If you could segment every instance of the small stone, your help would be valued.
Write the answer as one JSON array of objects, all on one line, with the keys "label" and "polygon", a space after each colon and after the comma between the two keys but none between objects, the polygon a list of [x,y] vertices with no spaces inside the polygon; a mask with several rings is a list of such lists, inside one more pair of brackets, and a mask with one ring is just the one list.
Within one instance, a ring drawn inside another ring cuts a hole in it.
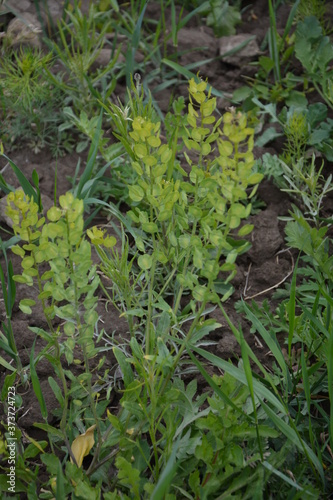
[{"label": "small stone", "polygon": [[10,45],[15,45],[23,43],[37,47],[40,47],[40,41],[39,36],[42,32],[41,26],[37,18],[33,15],[27,12],[21,15],[20,18],[15,18],[9,23],[5,37],[6,37]]},{"label": "small stone", "polygon": [[10,10],[13,10],[15,15],[15,11],[20,12],[20,13],[23,12],[27,11],[31,6],[31,4],[32,2],[28,0],[20,0],[19,2],[16,0],[7,0],[5,7]]},{"label": "small stone", "polygon": [[179,30],[177,35],[178,45],[184,50],[192,50],[195,48],[206,49],[211,52],[216,50],[216,41],[215,37],[208,33],[203,30],[199,29],[188,28],[184,27]]},{"label": "small stone", "polygon": [[[110,62],[114,54],[112,50],[108,48],[102,48],[100,52],[95,60],[92,64],[90,70],[90,71],[95,72],[98,68],[102,67],[103,68],[107,66]],[[118,57],[117,62],[125,63],[125,57],[120,53]]]},{"label": "small stone", "polygon": [[[248,62],[253,58],[258,56],[261,52],[257,43],[256,38],[249,34],[239,34],[237,35],[228,36],[220,38],[220,48],[219,50],[220,54],[223,58],[223,62],[239,67],[241,67]],[[224,55],[233,50],[237,49],[240,45],[245,43],[247,40],[248,42],[244,47],[234,53],[230,55],[223,56]]]}]

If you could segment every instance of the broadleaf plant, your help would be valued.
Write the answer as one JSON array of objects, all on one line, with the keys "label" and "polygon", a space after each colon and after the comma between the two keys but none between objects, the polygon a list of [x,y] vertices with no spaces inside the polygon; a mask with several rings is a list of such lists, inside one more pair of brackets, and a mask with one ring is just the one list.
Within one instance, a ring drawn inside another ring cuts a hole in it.
[{"label": "broadleaf plant", "polygon": [[[145,271],[172,267],[177,268],[176,290],[190,290],[195,300],[202,301],[208,298],[214,302],[214,289],[207,286],[207,280],[214,283],[222,272],[226,286],[235,274],[235,262],[237,255],[249,249],[249,243],[240,239],[252,231],[252,225],[242,223],[251,213],[251,200],[263,175],[253,171],[253,140],[254,130],[248,126],[246,115],[232,108],[219,119],[214,116],[216,100],[207,89],[208,83],[197,78],[190,80],[188,112],[183,116],[179,111],[183,107],[177,104],[175,113],[166,117],[166,122],[173,121],[174,127],[166,126],[167,138],[163,145],[161,138],[161,124],[146,106],[141,116],[135,113],[129,127],[128,120],[131,113],[123,113],[121,125],[116,133],[127,151],[131,151],[131,163],[134,174],[126,185],[132,210],[126,214],[142,232],[142,237],[136,237],[137,248],[141,255],[138,259],[139,267]],[[174,313],[178,309],[181,293],[174,300]],[[225,299],[232,293],[232,288],[227,285]],[[185,161],[180,162],[181,153]],[[118,114],[118,124],[122,114]]]}]

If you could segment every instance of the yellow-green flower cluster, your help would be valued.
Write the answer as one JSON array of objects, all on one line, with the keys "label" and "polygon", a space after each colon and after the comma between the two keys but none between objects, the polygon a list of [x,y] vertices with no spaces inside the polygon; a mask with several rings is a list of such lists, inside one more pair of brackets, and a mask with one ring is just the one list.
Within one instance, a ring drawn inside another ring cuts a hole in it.
[{"label": "yellow-green flower cluster", "polygon": [[160,143],[159,137],[155,134],[159,134],[160,126],[160,122],[154,123],[138,115],[133,121],[132,125],[133,131],[129,133],[135,142],[143,142],[147,139],[147,142],[154,140],[157,144],[152,144],[153,147],[159,147]]},{"label": "yellow-green flower cluster", "polygon": [[[210,89],[207,96],[206,94],[207,82],[201,80],[198,84],[193,78],[189,82],[189,96],[190,102],[188,106],[188,111],[187,120],[190,127],[187,131],[189,136],[188,138],[184,138],[184,142],[188,150],[194,149],[204,156],[208,155],[211,151],[211,144],[216,140],[218,136],[217,132],[211,130],[209,126],[214,124],[216,120],[213,113],[216,108],[216,98],[210,98],[211,93]],[[217,123],[214,128],[218,125]]]},{"label": "yellow-green flower cluster", "polygon": [[90,229],[87,230],[87,234],[91,241],[91,243],[95,246],[99,246],[101,245],[107,248],[111,248],[116,244],[116,240],[115,237],[111,236],[107,236],[105,237],[106,230],[102,230],[95,226]]},{"label": "yellow-green flower cluster", "polygon": [[19,189],[14,192],[9,193],[7,199],[7,207],[6,214],[12,219],[14,232],[20,236],[23,241],[33,241],[39,238],[41,233],[36,229],[43,225],[45,218],[38,219],[38,207],[37,203],[20,189]]}]

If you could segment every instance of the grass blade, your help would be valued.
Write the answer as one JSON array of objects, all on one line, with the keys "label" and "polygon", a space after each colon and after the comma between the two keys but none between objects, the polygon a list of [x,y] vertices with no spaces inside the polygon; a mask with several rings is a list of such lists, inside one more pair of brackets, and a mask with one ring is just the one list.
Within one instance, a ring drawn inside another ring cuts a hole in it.
[{"label": "grass blade", "polygon": [[330,404],[330,422],[329,426],[330,444],[331,449],[333,449],[333,333],[331,330],[330,335],[328,342],[327,364],[328,380],[328,388]]},{"label": "grass blade", "polygon": [[41,212],[42,207],[39,203],[39,200],[40,196],[35,190],[30,183],[23,173],[16,165],[13,161],[9,159],[6,155],[2,153],[1,156],[3,156],[8,162],[15,174],[25,194],[34,199],[34,200],[39,206]]},{"label": "grass blade", "polygon": [[295,320],[296,298],[296,274],[298,261],[297,260],[295,267],[291,283],[290,292],[290,298],[287,307],[288,318],[289,322],[288,345],[288,354],[290,360],[291,358],[291,349],[294,332]]},{"label": "grass blade", "polygon": [[263,460],[262,464],[265,468],[271,472],[276,475],[292,487],[300,491],[307,492],[305,493],[309,494],[303,487],[299,485],[290,478],[280,471],[278,470],[274,467],[268,462]]},{"label": "grass blade", "polygon": [[179,446],[179,439],[173,447],[172,452],[160,476],[156,486],[151,496],[151,500],[163,500],[169,488],[172,483],[172,480],[176,472],[177,468],[176,454],[177,454]]},{"label": "grass blade", "polygon": [[269,47],[271,59],[273,60],[274,64],[274,77],[276,82],[281,82],[281,76],[280,61],[279,56],[278,37],[276,23],[276,19],[275,12],[273,7],[272,0],[269,0],[269,6],[270,26],[268,34]]},{"label": "grass blade", "polygon": [[10,371],[15,372],[16,372],[16,369],[11,365],[1,356],[0,357],[0,364],[5,368]]},{"label": "grass blade", "polygon": [[301,360],[302,376],[304,393],[306,398],[307,404],[307,408],[309,420],[309,433],[311,444],[312,449],[315,449],[314,437],[313,435],[311,417],[311,395],[309,381],[308,373],[304,352],[304,348],[302,344]]},{"label": "grass blade", "polygon": [[[160,61],[170,67],[178,73],[185,77],[188,80],[193,78],[198,82],[200,81],[199,77],[190,71],[186,68],[175,62],[165,58],[164,58]],[[211,93],[214,95],[218,97],[225,97],[225,95],[208,84],[207,86],[207,90],[211,89]]]},{"label": "grass blade", "polygon": [[56,498],[66,498],[65,488],[64,479],[62,468],[60,460],[58,460],[58,468],[56,480]]},{"label": "grass blade", "polygon": [[293,24],[295,16],[297,12],[298,7],[301,0],[296,0],[290,11],[287,21],[282,38],[281,43],[283,43],[289,34]]},{"label": "grass blade", "polygon": [[213,380],[205,369],[203,365],[197,359],[193,354],[189,348],[186,349],[193,362],[196,365],[200,372],[208,383],[213,389],[216,394],[229,406],[236,412],[240,414],[249,420],[252,419],[240,408],[229,398]]},{"label": "grass blade", "polygon": [[128,43],[128,48],[126,54],[126,86],[131,89],[131,75],[132,77],[134,72],[135,54],[139,45],[140,40],[141,28],[144,15],[148,2],[144,6],[139,17],[137,22],[132,36],[131,43]]},{"label": "grass blade", "polygon": [[77,186],[73,193],[75,197],[81,198],[82,196],[83,189],[86,183],[90,180],[93,170],[98,151],[100,135],[101,135],[102,117],[102,109],[101,111],[98,122],[92,142],[88,155],[87,164],[81,176]]},{"label": "grass blade", "polygon": [[246,315],[263,339],[274,356],[282,371],[286,382],[287,382],[287,388],[291,382],[290,377],[289,371],[284,359],[280,346],[265,328],[257,317],[253,313],[249,308],[246,303],[243,302],[243,305]]},{"label": "grass blade", "polygon": [[255,422],[257,439],[261,460],[263,460],[263,452],[261,442],[258,425],[258,419],[254,391],[252,371],[251,368],[245,341],[242,334],[241,341],[241,353],[243,362],[244,370],[246,377],[247,383],[250,393],[252,404],[253,411]]},{"label": "grass blade", "polygon": [[[200,356],[206,359],[210,362],[216,367],[220,368],[228,373],[232,376],[237,380],[247,386],[247,381],[246,376],[244,370],[240,368],[235,366],[231,363],[224,360],[215,355],[208,352],[200,348],[192,347],[192,350],[196,352]],[[283,415],[287,415],[288,413],[282,402],[261,382],[253,378],[253,389],[255,394],[261,399],[267,400],[273,405],[277,412],[281,412]]]},{"label": "grass blade", "polygon": [[40,406],[42,417],[43,417],[46,422],[47,420],[48,414],[46,406],[45,401],[37,374],[35,366],[34,357],[35,340],[32,347],[30,355],[30,370],[32,385]]},{"label": "grass blade", "polygon": [[304,452],[311,465],[315,473],[318,472],[323,483],[324,483],[324,477],[323,468],[321,463],[318,458],[313,451],[298,435],[296,431],[261,400],[261,405],[264,410],[268,416],[276,426],[285,436],[288,439],[300,450]]}]

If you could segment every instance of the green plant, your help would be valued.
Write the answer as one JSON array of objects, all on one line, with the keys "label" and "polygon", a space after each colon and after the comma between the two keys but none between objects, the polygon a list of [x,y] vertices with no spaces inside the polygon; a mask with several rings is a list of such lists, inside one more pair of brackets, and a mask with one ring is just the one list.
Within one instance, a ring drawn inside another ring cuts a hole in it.
[{"label": "green plant", "polygon": [[99,31],[97,26],[99,18],[103,13],[96,12],[95,6],[91,4],[87,15],[82,12],[76,2],[72,10],[67,9],[68,22],[63,19],[58,24],[59,43],[48,40],[48,46],[61,62],[65,70],[65,75],[54,75],[48,70],[48,76],[51,82],[67,94],[66,104],[72,104],[74,111],[85,109],[90,116],[96,111],[96,103],[93,98],[94,92],[94,87],[102,86],[104,98],[108,98],[114,89],[116,82],[112,70],[117,62],[121,46],[113,54],[108,64],[101,70],[97,69],[93,70],[92,66],[98,57],[106,41],[105,36],[110,28],[110,23],[105,23]]},{"label": "green plant", "polygon": [[330,23],[326,16],[327,16],[327,4],[325,0],[301,0],[298,6],[297,11],[297,16],[298,20],[304,21],[306,17],[313,16],[317,18],[326,35],[330,34],[331,28]]},{"label": "green plant", "polygon": [[[36,357],[33,347],[30,358],[30,375],[45,421],[35,425],[47,432],[52,453],[46,452],[47,441],[32,441],[28,446],[18,445],[18,475],[20,491],[31,492],[38,479],[38,469],[35,465],[27,474],[27,463],[39,456],[51,479],[43,487],[46,494],[86,496],[93,490],[106,489],[105,497],[116,498],[119,490],[136,498],[151,498],[169,492],[170,499],[189,491],[197,498],[236,491],[251,496],[256,489],[263,486],[264,477],[258,468],[253,468],[269,438],[277,438],[277,432],[264,422],[254,423],[248,389],[229,375],[209,379],[215,392],[214,397],[196,396],[196,381],[186,385],[175,375],[182,355],[187,349],[197,349],[202,339],[219,325],[213,320],[204,320],[206,300],[192,317],[189,332],[178,340],[174,332],[180,331],[181,321],[173,325],[169,307],[161,314],[152,316],[146,336],[146,355],[138,341],[140,337],[137,330],[129,342],[131,356],[116,346],[113,350],[121,369],[124,388],[119,415],[104,414],[108,401],[97,400],[100,384],[95,385],[89,361],[98,353],[93,340],[97,317],[95,292],[99,282],[95,267],[91,263],[91,246],[83,236],[83,202],[68,194],[59,198],[60,207],[52,207],[47,214],[49,221],[38,217],[38,205],[19,191],[8,196],[8,213],[14,222],[14,229],[24,243],[11,249],[22,258],[22,274],[14,276],[15,280],[32,286],[35,278],[49,330],[30,328],[46,341],[46,346]],[[46,357],[54,368],[57,379],[49,377],[49,383],[59,402],[59,429],[46,423],[48,415],[35,368],[42,357]],[[114,240],[95,227],[88,231],[88,237],[101,254],[114,245]],[[85,371],[76,378],[71,371],[71,365],[78,355],[78,346],[82,352]],[[89,469],[82,468],[82,458],[93,449],[95,426],[98,438]],[[113,462],[118,474],[110,481],[107,474],[101,484],[98,476]],[[20,307],[28,315],[34,306],[33,299],[21,299]],[[113,268],[120,276],[130,269],[125,253],[121,265]],[[40,275],[39,267],[47,263],[50,269]],[[64,322],[54,328],[55,315]],[[88,423],[86,432],[80,422],[84,419]],[[64,369],[63,354],[69,367]],[[66,377],[72,382],[69,389],[66,383]],[[159,297],[161,307],[168,307]],[[247,454],[242,447],[246,439]],[[202,407],[207,398],[208,406]],[[74,463],[67,460],[69,455]]]},{"label": "green plant", "polygon": [[298,110],[299,109],[290,108],[287,113],[284,128],[284,134],[287,140],[284,149],[283,159],[289,165],[304,157],[307,144],[309,139],[310,131],[310,127],[308,122],[306,113],[302,109]]},{"label": "green plant", "polygon": [[[295,366],[292,359],[293,350],[288,360],[282,351],[273,328],[265,328],[261,320],[261,308],[259,313],[254,314],[252,309],[243,303],[241,309],[253,326],[253,332],[261,338],[271,352],[274,363],[272,369],[268,371],[260,362],[243,337],[241,330],[231,327],[241,346],[243,363],[238,368],[210,353],[202,349],[194,348],[194,353],[191,357],[194,362],[194,354],[201,356],[213,364],[228,373],[247,386],[251,392],[254,410],[255,401],[259,402],[257,409],[252,415],[256,420],[256,425],[268,425],[273,424],[279,435],[277,439],[271,439],[268,453],[269,463],[261,454],[261,463],[264,470],[269,471],[272,476],[269,480],[266,476],[264,483],[272,493],[277,487],[276,495],[296,494],[296,490],[310,497],[320,498],[320,494],[329,491],[330,486],[325,480],[324,470],[322,466],[322,447],[319,443],[314,449],[313,442],[309,437],[307,423],[302,410],[306,404],[301,393],[300,381],[305,372],[295,372]],[[292,308],[287,319],[287,332],[290,323],[290,332],[294,326]],[[289,467],[288,463],[294,463],[292,483],[287,472]],[[307,365],[307,371],[313,375],[318,366]],[[209,377],[207,372],[201,367],[201,371],[208,382]],[[320,425],[316,429],[317,435],[315,439],[319,439]],[[328,421],[324,415],[325,428],[328,429]],[[326,449],[325,456],[329,463],[328,454],[330,450]],[[255,370],[251,369],[250,360],[256,366]],[[274,480],[274,477],[279,478],[279,487]],[[297,458],[301,466],[294,466]],[[315,387],[315,376],[313,382]]]},{"label": "green plant", "polygon": [[[239,5],[231,5],[238,2],[229,2],[225,1],[221,3],[213,0],[214,1],[209,0],[209,9],[206,21],[207,25],[213,28],[215,35],[219,37],[232,35],[236,33],[235,26],[241,23],[241,17],[239,9]],[[208,4],[206,1],[201,8]]]},{"label": "green plant", "polygon": [[[5,259],[5,273],[1,265],[0,268],[0,275],[1,285],[6,314],[6,321],[2,321],[1,326],[5,333],[5,336],[0,330],[0,343],[1,349],[13,359],[16,365],[16,369],[11,365],[1,356],[0,361],[1,365],[15,374],[17,372],[22,380],[24,376],[22,363],[17,349],[13,330],[11,321],[14,303],[15,302],[16,290],[15,283],[13,279],[13,269],[12,262],[8,260],[5,246],[2,240],[0,240],[0,247]],[[12,373],[9,377],[12,377]]]},{"label": "green plant", "polygon": [[241,1],[229,1],[225,0],[221,1],[211,0],[192,0],[185,3],[187,10],[191,11],[194,7],[198,14],[200,14],[205,17],[207,26],[212,27],[216,36],[218,37],[231,35],[235,34],[235,26],[241,22],[240,7]]},{"label": "green plant", "polygon": [[278,34],[277,25],[277,17],[276,8],[271,0],[268,3],[269,7],[270,25],[262,49],[266,48],[268,43],[269,55],[261,55],[254,64],[258,67],[258,71],[254,79],[248,78],[249,86],[241,87],[234,92],[233,97],[233,101],[237,103],[244,101],[244,106],[246,110],[253,108],[252,98],[262,99],[271,103],[278,103],[286,101],[290,105],[299,102],[301,92],[297,89],[298,81],[288,69],[294,53],[294,36],[292,29],[298,6],[300,0],[295,1],[290,11],[282,36]]},{"label": "green plant", "polygon": [[292,168],[290,168],[282,162],[283,177],[288,187],[282,190],[289,192],[301,202],[305,215],[309,217],[319,226],[320,224],[320,212],[322,203],[325,196],[332,190],[331,183],[332,178],[331,174],[326,180],[322,177],[322,172],[324,164],[318,169],[316,165],[315,157],[313,155],[311,162],[305,162],[301,160],[294,164]]},{"label": "green plant", "polygon": [[[124,114],[117,135],[130,155],[133,170],[136,174],[131,185],[127,186],[132,207],[128,214],[132,221],[142,229],[144,238],[136,238],[137,249],[142,253],[138,260],[139,266],[153,275],[168,262],[172,262],[177,271],[174,310],[176,314],[184,290],[191,290],[194,298],[201,301],[206,294],[211,295],[211,291],[204,284],[205,280],[216,281],[220,271],[232,273],[225,281],[226,285],[234,274],[236,256],[248,247],[247,243],[235,240],[233,235],[243,236],[252,230],[252,226],[246,225],[239,229],[240,222],[250,214],[252,204],[246,204],[246,199],[252,197],[262,176],[252,173],[253,160],[252,149],[253,130],[247,127],[246,116],[233,110],[225,114],[223,130],[219,129],[222,119],[216,120],[213,115],[217,100],[204,93],[208,84],[192,79],[190,83],[190,102],[187,115],[182,117],[182,101],[177,104],[175,116],[167,118],[178,123],[164,145],[160,138],[160,123],[151,121],[149,108],[145,108],[143,117],[135,111],[130,121],[132,130],[127,132],[129,124]],[[183,146],[194,154],[191,160],[186,152],[184,154],[190,170],[189,176],[176,158]],[[211,156],[215,142],[218,148],[219,156]],[[152,237],[152,252],[145,249],[151,246],[147,241]],[[222,266],[218,263],[223,255],[226,261]],[[231,287],[227,286],[227,296],[231,291]],[[248,194],[248,187],[254,186]]]},{"label": "green plant", "polygon": [[[47,0],[41,0],[41,2],[38,0],[34,0],[34,4],[40,25],[41,25],[44,36],[51,38],[55,35],[56,27],[54,23],[54,19],[50,11],[49,5]],[[65,0],[63,3],[62,12],[62,18],[66,17],[65,16],[66,10],[68,8],[69,0]],[[43,16],[44,13],[44,18]]]},{"label": "green plant", "polygon": [[63,137],[59,128],[64,118],[60,109],[64,96],[61,91],[48,80],[47,74],[52,68],[54,60],[51,54],[44,55],[40,50],[29,48],[22,48],[18,51],[6,52],[0,61],[0,86],[2,127],[1,138],[5,145],[15,147],[18,139],[26,141],[36,154],[47,144],[56,151],[71,150],[71,143],[69,137]]},{"label": "green plant", "polygon": [[[97,393],[90,366],[91,359],[98,353],[95,347],[94,337],[98,315],[95,310],[97,303],[96,290],[99,284],[99,279],[91,260],[91,245],[83,236],[83,200],[75,199],[70,192],[59,198],[60,208],[54,206],[48,212],[49,223],[38,215],[38,205],[20,190],[8,195],[8,215],[12,218],[14,230],[23,242],[22,246],[14,245],[11,250],[22,258],[22,273],[12,277],[13,280],[32,287],[37,286],[38,295],[48,326],[48,332],[40,328],[31,327],[32,331],[46,342],[46,347],[35,357],[33,348],[31,353],[29,374],[46,423],[38,425],[49,433],[49,441],[53,455],[60,439],[66,446],[66,452],[75,460],[67,437],[72,434],[72,423],[77,417],[77,409],[84,419],[91,420],[96,424],[100,441],[101,431],[99,425],[100,407],[105,408],[98,400]],[[35,367],[43,356],[51,362],[61,387],[54,379],[50,380],[50,385],[58,400],[61,409],[59,429],[53,428],[47,424],[48,412],[40,387]],[[69,366],[74,363],[80,350],[85,371],[77,378],[64,368],[64,355]],[[108,247],[114,245],[115,240],[94,228],[91,232],[91,236]],[[20,300],[19,308],[26,314],[31,314],[36,301],[30,298]],[[57,327],[54,321],[56,316],[62,323]],[[79,409],[76,402],[80,400],[85,403]],[[67,376],[71,381],[71,388],[67,386]],[[48,270],[42,269],[48,264]]]},{"label": "green plant", "polygon": [[333,48],[329,37],[323,34],[323,30],[318,19],[312,16],[307,18],[297,25],[295,43],[295,54],[302,64],[306,71],[306,75],[329,107],[333,108],[333,92],[332,71],[329,66],[333,58]]},{"label": "green plant", "polygon": [[[309,445],[325,468],[326,481],[322,485],[320,490],[324,496],[331,488],[329,477],[332,469],[332,423],[329,415],[332,410],[332,286],[332,257],[327,249],[332,242],[327,234],[328,226],[324,224],[320,227],[312,227],[305,219],[302,213],[294,207],[291,217],[286,226],[286,242],[290,247],[298,250],[300,255],[291,284],[287,284],[287,290],[279,292],[280,303],[276,311],[271,311],[268,303],[260,307],[253,302],[251,307],[243,303],[238,305],[238,312],[243,311],[252,323],[252,333],[260,333],[275,357],[274,375],[279,377],[281,389],[284,393],[290,415],[299,432],[299,436]],[[285,339],[285,347],[280,348],[277,340],[278,336]],[[275,345],[270,342],[269,337],[274,340]],[[285,374],[280,370],[284,366]]]}]

